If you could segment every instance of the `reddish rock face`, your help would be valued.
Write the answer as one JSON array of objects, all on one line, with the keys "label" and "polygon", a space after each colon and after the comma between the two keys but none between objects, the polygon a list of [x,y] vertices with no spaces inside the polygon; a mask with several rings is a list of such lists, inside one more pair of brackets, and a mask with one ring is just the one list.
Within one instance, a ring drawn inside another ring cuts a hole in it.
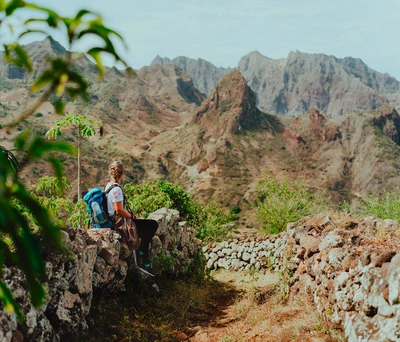
[{"label": "reddish rock face", "polygon": [[373,120],[374,125],[378,127],[382,132],[397,144],[400,145],[400,116],[394,108],[390,106],[385,106],[376,110],[376,114],[373,118],[372,122]]},{"label": "reddish rock face", "polygon": [[309,118],[311,122],[310,130],[317,138],[323,142],[330,142],[336,140],[340,135],[340,133],[333,123],[330,122],[328,118],[317,109],[314,108],[310,110]]},{"label": "reddish rock face", "polygon": [[196,112],[194,118],[194,122],[199,124],[205,129],[207,137],[218,138],[226,133],[239,134],[243,134],[245,129],[252,129],[257,127],[260,112],[256,107],[256,95],[247,85],[246,81],[237,69],[224,77],[221,81],[214,89],[209,97],[199,108]]}]

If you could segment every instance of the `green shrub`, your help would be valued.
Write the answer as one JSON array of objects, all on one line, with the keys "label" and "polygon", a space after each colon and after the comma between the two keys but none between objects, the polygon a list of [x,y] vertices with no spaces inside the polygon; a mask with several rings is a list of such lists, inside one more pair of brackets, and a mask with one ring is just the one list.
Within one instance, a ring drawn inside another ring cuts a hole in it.
[{"label": "green shrub", "polygon": [[[174,201],[170,198],[169,193],[163,191],[165,181],[152,181],[143,185],[136,185],[128,184],[124,186],[124,191],[127,198],[127,202],[128,206],[132,209],[134,213],[142,217],[148,217],[150,213],[151,213],[163,207],[171,209],[178,209],[174,207]],[[178,197],[178,194],[173,195],[174,198]],[[185,216],[183,212],[180,212],[181,215]]]},{"label": "green shrub", "polygon": [[239,214],[241,211],[240,207],[236,206],[235,205],[232,209],[232,213],[237,214]]},{"label": "green shrub", "polygon": [[[64,191],[72,190],[65,176],[59,179],[55,177],[44,176],[38,179],[36,185],[31,187],[31,196],[39,202],[43,207],[47,209],[59,227],[65,227],[68,221],[73,227],[79,227],[82,222],[83,227],[87,227],[89,222],[89,216],[86,209],[86,203],[81,199],[75,204],[69,199],[64,196]],[[19,210],[28,220],[34,230],[38,230],[38,223],[33,217],[32,213],[18,201],[15,201],[14,204]]]},{"label": "green shrub", "polygon": [[153,212],[163,207],[178,210],[182,220],[186,220],[191,227],[196,230],[196,236],[206,242],[220,241],[228,236],[233,227],[230,223],[238,217],[233,214],[225,214],[225,209],[210,202],[206,205],[203,205],[191,198],[190,195],[181,188],[169,182],[162,180],[155,180],[140,186],[129,184],[125,185],[124,189],[127,199],[128,206],[132,209],[134,213],[142,217],[147,217]]},{"label": "green shrub", "polygon": [[38,112],[35,114],[35,117],[41,117],[44,115],[42,113]]},{"label": "green shrub", "polygon": [[227,239],[233,230],[235,226],[234,222],[237,218],[237,216],[233,214],[226,214],[225,209],[213,203],[209,202],[208,204],[202,207],[199,213],[197,226],[195,226],[197,232],[196,236],[201,239],[206,243],[209,243],[217,241],[222,241]]},{"label": "green shrub", "polygon": [[[65,176],[59,179],[55,177],[45,176],[38,179],[36,185],[31,187],[31,195],[45,208],[49,210],[58,226],[62,227],[66,226],[67,217],[71,214],[74,206],[72,201],[64,197],[64,192],[71,189]],[[37,225],[36,220],[31,220],[31,222]]]},{"label": "green shrub", "polygon": [[357,216],[373,216],[377,218],[384,219],[391,219],[396,220],[400,223],[400,189],[398,188],[392,192],[388,191],[384,191],[383,196],[375,196],[371,194],[367,196],[363,196],[361,199],[361,204],[353,209],[351,209],[348,205],[344,204],[344,206],[350,214]]},{"label": "green shrub", "polygon": [[272,178],[266,175],[258,183],[256,189],[257,198],[253,207],[256,215],[256,219],[262,224],[262,230],[271,234],[275,234],[285,230],[287,223],[296,221],[305,216],[326,210],[328,206],[329,197],[326,196],[326,192],[316,193],[312,192],[302,179],[291,182],[286,180],[281,184],[276,177]]}]

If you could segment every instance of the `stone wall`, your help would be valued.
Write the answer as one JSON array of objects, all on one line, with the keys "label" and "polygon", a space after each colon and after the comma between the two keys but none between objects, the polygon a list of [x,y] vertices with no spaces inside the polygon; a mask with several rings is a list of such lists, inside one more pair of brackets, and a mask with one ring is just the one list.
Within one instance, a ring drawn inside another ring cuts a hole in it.
[{"label": "stone wall", "polygon": [[333,214],[329,216],[319,215],[305,218],[288,226],[287,231],[277,236],[270,237],[264,236],[233,240],[203,247],[209,269],[225,268],[235,270],[244,270],[254,268],[262,270],[268,268],[284,270],[290,274],[291,295],[295,295],[298,291],[305,291],[314,294],[314,300],[320,313],[323,313],[332,324],[343,329],[349,341],[374,341],[379,342],[400,341],[400,230],[397,222],[389,220],[375,220],[371,218],[357,219],[341,214]]},{"label": "stone wall", "polygon": [[[120,236],[109,229],[69,229],[62,232],[63,241],[71,255],[63,255],[47,247],[44,255],[48,270],[45,285],[47,296],[41,308],[36,309],[30,303],[23,276],[19,270],[14,267],[4,267],[4,278],[22,309],[26,319],[24,323],[18,322],[15,314],[6,314],[0,310],[0,342],[35,341],[74,341],[80,331],[87,329],[86,318],[90,311],[92,302],[96,293],[108,293],[124,291],[124,282],[129,272],[138,276],[143,273],[137,272],[132,253],[125,244],[120,242]],[[186,272],[193,261],[201,252],[201,242],[194,237],[194,231],[184,222],[179,222],[179,214],[177,210],[160,209],[148,217],[159,222],[159,228],[152,242],[151,254],[155,260],[160,254],[168,259],[168,269],[159,268],[159,272],[170,272],[176,275]]]}]

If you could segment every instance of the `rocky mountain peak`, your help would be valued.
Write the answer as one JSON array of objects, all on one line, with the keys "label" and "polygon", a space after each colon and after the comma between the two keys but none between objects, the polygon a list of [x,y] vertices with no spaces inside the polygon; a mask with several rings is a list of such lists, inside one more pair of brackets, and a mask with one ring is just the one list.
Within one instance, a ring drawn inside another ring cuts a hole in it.
[{"label": "rocky mountain peak", "polygon": [[308,111],[312,108],[318,108],[331,117],[339,116],[353,111],[374,110],[387,104],[398,105],[399,101],[400,82],[386,74],[381,74],[369,68],[361,59],[348,57],[343,59],[323,54],[310,54],[291,50],[286,59],[272,60],[254,51],[243,57],[239,63],[238,68],[246,79],[250,87],[258,94],[258,108],[264,112],[282,115],[298,115]]},{"label": "rocky mountain peak", "polygon": [[51,36],[47,36],[46,38],[41,41],[33,42],[25,46],[28,52],[32,58],[36,57],[40,57],[44,55],[62,55],[66,53],[66,49],[58,42],[54,40]]},{"label": "rocky mountain peak", "polygon": [[211,63],[203,59],[199,58],[197,60],[182,56],[177,57],[172,60],[166,58],[162,58],[158,56],[153,59],[152,65],[159,64],[174,64],[188,73],[193,80],[194,86],[204,94],[209,95],[217,83],[226,75],[234,69],[228,68],[218,68]]},{"label": "rocky mountain peak", "polygon": [[154,65],[161,64],[159,65],[171,64],[171,60],[169,58],[165,57],[163,58],[158,55],[157,55],[153,60],[150,65]]},{"label": "rocky mountain peak", "polygon": [[188,103],[194,103],[199,106],[204,99],[206,97],[194,87],[193,82],[189,75],[185,71],[173,64],[162,65],[158,64],[153,65],[148,67],[144,67],[138,70],[137,73],[138,77],[148,85],[152,89],[154,93],[166,95],[176,98],[181,97]]},{"label": "rocky mountain peak", "polygon": [[261,112],[256,107],[256,95],[249,87],[246,81],[240,72],[236,70],[226,76],[219,82],[210,95],[203,103],[195,113],[194,122],[199,123],[202,125],[207,134],[216,138],[228,133],[237,134],[244,134],[246,129],[250,129],[255,128]]}]

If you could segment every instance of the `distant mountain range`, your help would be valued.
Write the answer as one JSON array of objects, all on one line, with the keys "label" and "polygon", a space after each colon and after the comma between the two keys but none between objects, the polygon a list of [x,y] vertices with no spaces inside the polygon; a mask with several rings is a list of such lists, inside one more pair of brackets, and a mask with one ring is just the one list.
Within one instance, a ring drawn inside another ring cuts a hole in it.
[{"label": "distant mountain range", "polygon": [[[254,198],[254,189],[258,180],[267,173],[282,179],[304,179],[315,189],[326,189],[335,205],[344,199],[352,201],[368,193],[380,194],[386,189],[393,189],[400,183],[400,117],[396,109],[399,97],[399,83],[392,76],[380,74],[368,68],[361,60],[349,58],[339,59],[331,56],[291,53],[287,59],[271,60],[254,51],[241,59],[236,69],[216,68],[209,62],[181,57],[171,60],[157,57],[152,64],[135,71],[134,78],[115,68],[107,68],[104,79],[99,81],[97,72],[90,60],[83,55],[76,59],[75,68],[84,74],[89,84],[89,102],[78,100],[67,103],[66,112],[84,114],[103,121],[105,137],[94,136],[85,143],[83,157],[85,184],[88,188],[108,182],[107,164],[116,157],[125,163],[127,177],[134,182],[164,178],[181,185],[200,201],[209,201],[212,197],[228,207],[238,205],[244,210]],[[28,87],[35,76],[7,64],[0,57],[0,122],[6,122],[36,99],[41,94],[30,94]],[[46,56],[66,53],[61,45],[50,38],[26,46],[36,70],[43,70],[46,66]],[[21,125],[43,135],[57,117],[51,100],[41,106],[38,113]],[[33,180],[49,172],[41,163],[22,175]],[[76,162],[74,157],[65,157],[65,167],[73,186]],[[11,138],[0,131],[1,144],[11,147]],[[76,142],[76,135],[72,132],[68,137],[69,141]]]},{"label": "distant mountain range", "polygon": [[[242,73],[251,89],[257,94],[257,107],[262,111],[273,114],[282,115],[299,115],[313,108],[317,108],[329,116],[336,117],[349,112],[358,111],[373,110],[387,104],[400,108],[400,83],[393,77],[387,74],[382,74],[371,69],[360,59],[349,57],[342,59],[322,54],[310,54],[298,52],[290,52],[286,59],[271,59],[262,55],[258,52],[254,51],[241,58],[236,69]],[[185,57],[178,57],[171,60],[157,56],[151,64],[175,64],[187,72],[192,78],[195,86],[202,92],[208,95],[223,76],[229,73],[232,69],[217,68],[212,64],[201,59],[195,60]]]}]

